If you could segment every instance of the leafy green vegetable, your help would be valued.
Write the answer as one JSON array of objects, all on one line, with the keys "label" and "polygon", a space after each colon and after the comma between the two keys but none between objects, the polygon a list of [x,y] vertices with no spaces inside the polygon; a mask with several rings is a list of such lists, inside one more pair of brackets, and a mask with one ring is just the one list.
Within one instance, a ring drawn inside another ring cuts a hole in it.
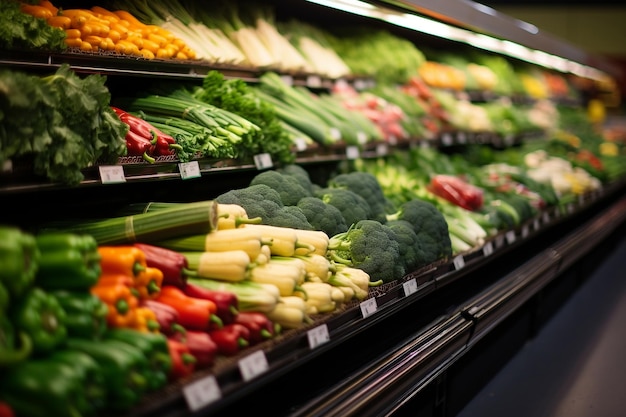
[{"label": "leafy green vegetable", "polygon": [[81,170],[100,162],[110,163],[126,153],[125,135],[129,127],[120,120],[110,107],[110,93],[105,84],[106,77],[94,74],[81,78],[65,63],[53,74],[43,77],[8,70],[0,71],[0,162],[20,156],[32,156],[35,173],[56,182],[72,185],[79,183],[84,177]]},{"label": "leafy green vegetable", "polygon": [[44,19],[40,19],[20,11],[20,2],[16,1],[6,0],[0,2],[0,49],[13,50],[33,50],[60,51],[66,49],[67,46],[65,42],[66,35],[64,30],[48,25]]}]

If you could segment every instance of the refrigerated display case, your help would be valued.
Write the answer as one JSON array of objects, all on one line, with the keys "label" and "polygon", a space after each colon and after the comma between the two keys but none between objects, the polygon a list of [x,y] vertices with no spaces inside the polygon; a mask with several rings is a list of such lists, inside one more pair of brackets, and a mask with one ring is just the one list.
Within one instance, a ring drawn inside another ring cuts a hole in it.
[{"label": "refrigerated display case", "polygon": [[[144,416],[224,415],[255,410],[270,415],[316,416],[453,415],[574,291],[613,245],[622,238],[626,216],[623,178],[584,194],[564,207],[547,209],[519,226],[493,235],[481,246],[408,273],[402,280],[371,289],[368,299],[349,303],[335,313],[317,316],[312,325],[291,330],[229,358],[220,358],[211,369],[199,371],[148,396],[125,415]],[[532,27],[473,2],[389,1],[377,2],[273,1],[277,19],[295,18],[328,28],[354,24],[383,27],[422,46],[454,52],[492,47],[493,53],[599,82],[620,77],[619,69],[603,57],[592,56]],[[96,165],[84,170],[85,179],[76,186],[59,185],[31,174],[29,165],[8,167],[0,178],[4,222],[26,227],[66,218],[107,216],[128,204],[150,201],[190,201],[211,198],[231,189],[243,187],[264,167],[253,161],[199,161],[197,178],[185,178],[177,161],[148,164],[123,164],[122,180],[107,182]],[[145,61],[94,54],[6,51],[2,67],[48,73],[67,61],[78,74],[106,74],[112,94],[172,80],[198,83],[211,68],[230,76],[257,83],[261,70],[190,62]],[[322,182],[341,165],[355,158],[351,146],[296,151],[296,161]],[[489,143],[502,150],[527,139],[446,131],[428,141],[428,145],[450,149],[470,143]],[[283,74],[290,82],[314,89],[330,88],[336,80],[314,74]],[[359,158],[376,159],[402,144],[380,143],[357,150]],[[347,80],[357,87],[370,84],[370,77],[354,77]],[[404,146],[421,146],[419,141]]]}]

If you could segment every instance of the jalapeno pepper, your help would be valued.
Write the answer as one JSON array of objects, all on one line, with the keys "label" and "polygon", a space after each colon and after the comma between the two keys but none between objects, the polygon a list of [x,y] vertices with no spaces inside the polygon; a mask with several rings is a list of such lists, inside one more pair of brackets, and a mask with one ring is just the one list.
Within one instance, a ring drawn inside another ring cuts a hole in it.
[{"label": "jalapeno pepper", "polygon": [[23,331],[33,340],[33,352],[38,354],[50,352],[62,344],[67,337],[67,329],[65,325],[66,314],[58,300],[51,294],[38,287],[32,287],[25,295],[21,297],[14,311],[12,311],[12,320],[15,326],[18,331]]},{"label": "jalapeno pepper", "polygon": [[88,289],[97,282],[102,270],[100,264],[101,257],[98,251],[97,241],[90,235],[80,235],[71,233],[55,232],[48,232],[35,236],[40,255],[36,279],[37,286],[41,287],[47,290],[52,289],[83,290]]}]

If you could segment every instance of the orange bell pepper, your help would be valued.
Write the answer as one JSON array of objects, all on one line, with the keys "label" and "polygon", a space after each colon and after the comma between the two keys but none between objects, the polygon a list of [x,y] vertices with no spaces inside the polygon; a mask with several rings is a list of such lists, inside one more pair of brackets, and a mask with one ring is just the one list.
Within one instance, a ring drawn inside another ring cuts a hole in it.
[{"label": "orange bell pepper", "polygon": [[107,273],[105,274],[101,274],[96,285],[101,286],[121,284],[127,286],[135,297],[140,298],[140,293],[135,287],[135,280],[130,276],[120,273]]},{"label": "orange bell pepper", "polygon": [[155,300],[173,307],[178,313],[178,322],[183,328],[194,330],[208,330],[214,328],[221,328],[224,324],[217,314],[217,306],[213,301],[191,297],[186,295],[183,291],[176,287],[168,285],[164,285]]},{"label": "orange bell pepper", "polygon": [[145,306],[140,306],[135,309],[136,317],[135,324],[131,327],[139,332],[148,333],[160,333],[160,326],[155,312],[151,309]]},{"label": "orange bell pepper", "polygon": [[136,324],[137,318],[136,310],[139,304],[138,298],[133,295],[131,288],[123,283],[104,283],[101,285],[96,285],[91,288],[91,293],[99,297],[102,301],[106,303],[108,308],[107,319],[108,325],[112,327],[132,327]]},{"label": "orange bell pepper", "polygon": [[138,291],[140,299],[154,299],[160,291],[164,277],[163,273],[160,269],[152,267],[146,267],[146,269],[137,274],[134,281],[134,288]]},{"label": "orange bell pepper", "polygon": [[131,245],[122,245],[118,246],[99,246],[98,251],[101,257],[101,266],[103,274],[112,273],[119,273],[127,275],[134,278],[141,272],[147,268],[147,262],[145,254],[138,248]]}]

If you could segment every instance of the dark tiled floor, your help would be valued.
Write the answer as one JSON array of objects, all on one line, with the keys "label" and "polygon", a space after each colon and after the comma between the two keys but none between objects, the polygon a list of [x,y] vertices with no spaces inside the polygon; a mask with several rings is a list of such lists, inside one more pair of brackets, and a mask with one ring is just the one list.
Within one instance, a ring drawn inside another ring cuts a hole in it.
[{"label": "dark tiled floor", "polygon": [[626,241],[625,237],[596,271],[546,324],[535,338],[530,340],[506,366],[494,377],[456,417],[626,417]]}]

